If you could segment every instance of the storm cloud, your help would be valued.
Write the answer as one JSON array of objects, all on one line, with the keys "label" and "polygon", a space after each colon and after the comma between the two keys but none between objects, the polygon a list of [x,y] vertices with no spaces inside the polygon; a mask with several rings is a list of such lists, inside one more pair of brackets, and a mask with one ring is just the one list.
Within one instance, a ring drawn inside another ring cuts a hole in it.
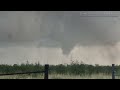
[{"label": "storm cloud", "polygon": [[[52,48],[61,48],[64,55],[69,55],[71,52],[76,46],[81,47],[104,47],[104,49],[108,54],[108,56],[111,60],[116,59],[118,51],[118,47],[116,50],[116,46],[120,41],[120,29],[119,31],[120,26],[119,15],[120,17],[120,12],[112,12],[114,11],[109,12],[101,11],[102,12],[96,11],[46,11],[1,11],[0,14],[0,47],[6,48],[7,47],[14,47],[18,46],[27,48],[34,47],[39,48],[43,47]],[[104,53],[100,51],[101,55]]]}]

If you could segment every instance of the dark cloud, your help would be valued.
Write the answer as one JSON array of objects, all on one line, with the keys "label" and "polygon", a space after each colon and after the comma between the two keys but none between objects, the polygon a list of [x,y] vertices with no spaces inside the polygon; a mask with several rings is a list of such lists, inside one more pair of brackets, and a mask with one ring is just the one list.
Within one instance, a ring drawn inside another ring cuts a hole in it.
[{"label": "dark cloud", "polygon": [[[32,42],[34,41],[40,43],[35,47],[58,47],[62,48],[64,54],[69,54],[70,51],[77,45],[87,46],[94,45],[102,45],[115,43],[120,41],[119,22],[119,17],[107,17],[104,15],[103,14],[107,12],[77,12],[69,11],[71,12],[63,11],[59,11],[33,12],[22,11],[22,12],[7,11],[5,12],[1,11],[0,14],[0,41],[3,42],[15,42],[19,43],[26,42]],[[88,13],[94,16],[95,14],[99,16],[98,17],[83,17],[80,15],[84,15],[86,16]],[[118,16],[119,12],[109,12],[114,14],[113,15],[113,16],[117,14]],[[28,46],[30,45],[29,43]]]}]

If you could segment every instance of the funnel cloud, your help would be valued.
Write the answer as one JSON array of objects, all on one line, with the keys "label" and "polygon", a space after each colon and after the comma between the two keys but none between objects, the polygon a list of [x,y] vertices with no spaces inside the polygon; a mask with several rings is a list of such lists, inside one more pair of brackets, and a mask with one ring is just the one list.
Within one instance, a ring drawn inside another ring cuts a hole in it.
[{"label": "funnel cloud", "polygon": [[[33,61],[36,59],[31,59],[31,58],[35,57],[38,61],[42,58],[44,64],[44,60],[45,60],[50,63],[57,63],[67,61],[65,62],[69,62],[71,55],[75,58],[82,60],[83,62],[86,57],[87,59],[85,62],[94,63],[104,64],[104,63],[108,64],[115,63],[119,63],[119,55],[120,51],[119,47],[120,39],[120,12],[118,11],[0,11],[0,48],[1,62],[5,62],[1,60],[6,60],[7,63],[22,62],[17,58],[21,56],[20,55],[20,54],[25,53],[22,57],[30,58],[29,60]],[[11,57],[11,59],[16,58],[13,60],[19,60],[17,61],[13,61],[7,60],[6,56],[7,58]],[[58,56],[53,54],[58,53]],[[15,58],[16,53],[18,56]],[[55,59],[59,60],[59,61],[55,61]],[[11,51],[15,51],[11,53],[10,54]],[[60,61],[61,59],[64,61]],[[48,61],[46,60],[51,59]]]}]

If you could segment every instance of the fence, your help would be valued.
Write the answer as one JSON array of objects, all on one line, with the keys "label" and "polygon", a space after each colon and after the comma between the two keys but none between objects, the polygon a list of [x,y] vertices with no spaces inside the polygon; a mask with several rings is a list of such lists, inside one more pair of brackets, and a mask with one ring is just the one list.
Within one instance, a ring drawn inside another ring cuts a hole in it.
[{"label": "fence", "polygon": [[[49,65],[47,64],[45,64],[44,71],[29,72],[19,73],[14,73],[4,74],[0,74],[0,76],[13,75],[17,75],[20,74],[18,75],[22,74],[26,74],[39,73],[44,73],[44,79],[48,79],[49,77],[48,78],[49,74]],[[116,75],[115,70],[115,64],[112,64],[112,79],[115,79],[115,76],[120,76],[120,75]]]},{"label": "fence", "polygon": [[112,64],[112,79],[115,79],[115,76],[120,76],[120,75],[116,74],[115,68],[115,64]]},{"label": "fence", "polygon": [[48,79],[49,77],[48,76],[49,72],[48,74],[49,69],[49,65],[47,63],[44,68],[44,71],[29,72],[19,73],[14,73],[4,74],[0,74],[0,76],[13,75],[28,74],[37,73],[44,73],[44,79]]}]

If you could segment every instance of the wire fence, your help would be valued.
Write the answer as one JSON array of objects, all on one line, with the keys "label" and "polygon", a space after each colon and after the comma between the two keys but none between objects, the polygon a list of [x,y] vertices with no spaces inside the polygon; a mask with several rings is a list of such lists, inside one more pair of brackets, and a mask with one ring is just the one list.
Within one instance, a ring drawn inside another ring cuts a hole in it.
[{"label": "wire fence", "polygon": [[0,74],[0,76],[15,75],[28,74],[33,74],[40,73],[44,73],[44,79],[48,79],[48,76],[49,72],[48,74],[49,69],[49,65],[47,64],[46,64],[43,71],[30,72],[17,73],[12,73],[4,74]]},{"label": "wire fence", "polygon": [[120,74],[117,74],[115,66],[115,64],[112,64],[112,79],[115,79],[117,75],[118,78],[120,75]]},{"label": "wire fence", "polygon": [[[48,79],[49,77],[49,71],[53,70],[51,69],[49,69],[49,65],[47,64],[45,64],[44,69],[43,71],[29,72],[15,73],[10,73],[4,74],[0,74],[0,76],[4,76],[11,75],[16,75],[27,74],[31,74],[44,73],[44,79]],[[112,79],[115,79],[115,76],[120,76],[119,74],[116,74],[115,68],[115,64],[112,64]]]}]

